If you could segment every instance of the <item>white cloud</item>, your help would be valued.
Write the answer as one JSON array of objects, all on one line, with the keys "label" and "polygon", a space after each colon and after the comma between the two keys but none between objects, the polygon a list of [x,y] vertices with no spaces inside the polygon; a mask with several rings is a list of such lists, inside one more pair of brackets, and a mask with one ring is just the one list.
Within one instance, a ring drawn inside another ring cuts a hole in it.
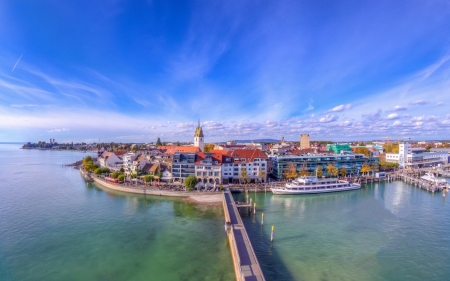
[{"label": "white cloud", "polygon": [[314,109],[313,102],[312,98],[311,100],[310,98],[308,105],[308,107],[302,111],[305,112],[310,111]]},{"label": "white cloud", "polygon": [[403,123],[402,122],[398,120],[394,122],[393,125],[394,126],[399,126]]},{"label": "white cloud", "polygon": [[399,118],[398,114],[396,113],[393,113],[389,114],[386,118],[386,119],[391,120]]},{"label": "white cloud", "polygon": [[326,115],[318,120],[320,121],[318,122],[323,123],[328,123],[336,121],[338,118],[334,115]]},{"label": "white cloud", "polygon": [[425,101],[421,99],[415,101],[411,104],[416,105],[425,105],[429,103],[428,101]]},{"label": "white cloud", "polygon": [[333,108],[326,112],[339,112],[353,108],[351,104],[343,104],[338,106],[337,106]]},{"label": "white cloud", "polygon": [[407,110],[407,107],[399,105],[398,105],[394,107],[394,111],[402,111]]},{"label": "white cloud", "polygon": [[438,102],[437,101],[436,106],[444,105],[444,102]]}]

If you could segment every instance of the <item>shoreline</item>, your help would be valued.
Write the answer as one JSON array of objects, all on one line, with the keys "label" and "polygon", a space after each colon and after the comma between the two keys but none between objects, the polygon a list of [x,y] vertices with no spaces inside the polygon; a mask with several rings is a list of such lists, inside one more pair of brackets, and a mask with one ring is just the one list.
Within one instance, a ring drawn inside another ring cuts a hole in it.
[{"label": "shoreline", "polygon": [[[189,192],[183,191],[171,191],[167,190],[147,189],[142,189],[132,188],[111,183],[105,181],[95,176],[90,176],[90,179],[101,187],[121,192],[137,194],[144,195],[163,196],[172,197],[181,197],[186,199],[193,203],[204,204],[208,204],[213,205],[222,204],[223,200],[223,192],[199,192],[193,191]],[[80,173],[85,180],[87,176],[84,170],[80,169]]]}]

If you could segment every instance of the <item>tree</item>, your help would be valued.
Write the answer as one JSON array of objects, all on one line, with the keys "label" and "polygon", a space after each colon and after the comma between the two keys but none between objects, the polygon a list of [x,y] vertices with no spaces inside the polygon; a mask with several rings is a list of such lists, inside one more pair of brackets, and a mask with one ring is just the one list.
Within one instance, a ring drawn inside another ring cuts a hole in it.
[{"label": "tree", "polygon": [[306,162],[304,163],[303,164],[300,170],[300,176],[309,176],[310,174],[308,168],[307,170],[307,166]]},{"label": "tree", "polygon": [[338,169],[331,163],[327,165],[327,172],[328,176],[335,177],[338,175]]},{"label": "tree", "polygon": [[111,174],[111,178],[119,178],[117,177],[121,174],[120,173],[116,171]]},{"label": "tree", "polygon": [[258,178],[259,178],[261,182],[266,179],[266,173],[262,171],[261,171],[258,176]]},{"label": "tree", "polygon": [[320,165],[318,165],[316,169],[316,174],[317,178],[321,178],[323,177],[323,173],[322,166]]},{"label": "tree", "polygon": [[154,180],[154,177],[151,175],[145,175],[143,178],[144,182],[147,183],[148,183]]},{"label": "tree", "polygon": [[360,172],[363,173],[367,173],[371,171],[371,167],[366,163],[364,163],[361,168]]},{"label": "tree", "polygon": [[93,160],[91,156],[85,156],[87,157],[83,158],[82,163],[83,165],[89,162],[93,162]]},{"label": "tree", "polygon": [[245,167],[241,168],[241,172],[239,176],[240,179],[245,183],[249,182],[248,181],[248,177],[249,179],[247,172],[247,168],[244,166]]},{"label": "tree", "polygon": [[180,142],[178,140],[176,143],[176,146],[180,146]]},{"label": "tree", "polygon": [[124,174],[120,174],[119,176],[118,174],[117,180],[118,178],[119,182],[123,182],[125,177],[125,175]]},{"label": "tree", "polygon": [[88,163],[84,164],[84,169],[89,172],[91,172],[95,170],[95,169],[99,167],[96,165],[91,161],[92,162],[86,162]]},{"label": "tree", "polygon": [[184,184],[186,188],[187,191],[190,191],[195,188],[195,187],[197,183],[197,178],[195,176],[191,175],[189,176],[184,180]]},{"label": "tree", "polygon": [[298,175],[296,170],[296,166],[293,162],[289,162],[286,167],[285,171],[284,172],[284,176],[288,179],[293,179],[297,177]]},{"label": "tree", "polygon": [[368,148],[362,147],[358,147],[354,149],[354,152],[357,154],[363,154],[368,157],[370,157],[370,150]]},{"label": "tree", "polygon": [[342,167],[339,172],[339,173],[342,177],[346,176],[347,172],[346,168],[344,167]]},{"label": "tree", "polygon": [[209,152],[214,149],[214,144],[212,143],[208,143],[210,144],[205,144],[203,148],[204,153],[205,152]]},{"label": "tree", "polygon": [[156,146],[161,146],[162,144],[160,138],[158,137],[157,139]]},{"label": "tree", "polygon": [[98,174],[97,175],[102,173],[102,169],[101,168],[97,168],[94,170],[94,174]]}]

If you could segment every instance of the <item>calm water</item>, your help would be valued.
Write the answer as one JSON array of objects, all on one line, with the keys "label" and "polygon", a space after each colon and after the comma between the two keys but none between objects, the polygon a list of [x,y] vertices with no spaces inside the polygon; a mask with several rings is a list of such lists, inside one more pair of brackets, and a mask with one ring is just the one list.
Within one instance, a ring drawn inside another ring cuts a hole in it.
[{"label": "calm water", "polygon": [[127,195],[104,191],[82,180],[78,171],[60,165],[80,160],[86,153],[50,151],[20,150],[18,145],[0,144],[0,280],[222,280],[234,280],[234,274],[230,252],[223,226],[223,212],[221,206],[209,207],[189,204],[180,199]]},{"label": "calm water", "polygon": [[[299,196],[274,196],[270,193],[249,194],[257,203],[257,216],[244,217],[244,222],[267,280],[445,280],[450,280],[450,197],[443,198],[441,193],[431,194],[401,182],[374,184],[361,190],[330,194]],[[273,244],[270,243],[270,225],[275,225],[275,239]],[[260,226],[262,210],[265,214],[264,227]],[[244,201],[242,194],[235,196]]]}]

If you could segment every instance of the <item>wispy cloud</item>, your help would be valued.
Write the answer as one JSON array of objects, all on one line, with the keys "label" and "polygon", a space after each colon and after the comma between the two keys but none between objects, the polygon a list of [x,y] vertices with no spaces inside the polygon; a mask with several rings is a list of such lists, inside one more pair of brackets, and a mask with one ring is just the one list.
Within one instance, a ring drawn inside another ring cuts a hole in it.
[{"label": "wispy cloud", "polygon": [[23,52],[21,55],[14,65],[11,71],[12,73],[14,71],[21,59],[23,55]]},{"label": "wispy cloud", "polygon": [[329,110],[328,112],[341,112],[345,110],[351,109],[352,107],[352,105],[350,104],[344,104],[337,106]]},{"label": "wispy cloud", "polygon": [[314,110],[313,101],[312,99],[309,99],[308,107],[307,108],[302,111],[305,112],[306,112]]}]

